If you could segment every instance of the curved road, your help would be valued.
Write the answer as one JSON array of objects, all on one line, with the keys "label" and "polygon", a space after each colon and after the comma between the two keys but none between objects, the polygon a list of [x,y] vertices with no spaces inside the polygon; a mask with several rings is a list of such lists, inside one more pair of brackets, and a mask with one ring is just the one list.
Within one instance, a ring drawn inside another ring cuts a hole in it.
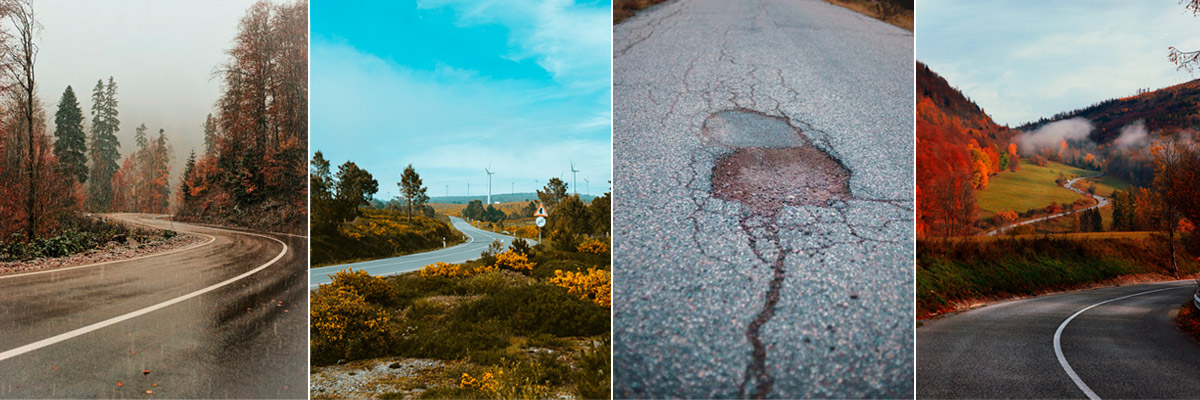
[{"label": "curved road", "polygon": [[[391,258],[316,268],[310,269],[310,279],[309,288],[313,289],[322,284],[330,283],[330,275],[340,271],[350,269],[366,271],[371,275],[382,276],[399,274],[419,270],[424,266],[438,262],[459,263],[479,258],[481,253],[486,250],[495,239],[501,241],[505,247],[509,246],[514,237],[483,230],[476,228],[459,217],[450,217],[454,227],[469,237],[467,241],[451,247],[427,252],[412,254]],[[536,240],[528,240],[531,244],[536,244]]]},{"label": "curved road", "polygon": [[[614,205],[613,224],[613,391],[615,398],[911,398],[913,393],[913,96],[913,33],[820,0],[681,0],[655,6],[613,27],[613,86]],[[844,189],[831,200],[803,192],[820,181]],[[812,148],[833,158],[836,167],[814,162]],[[743,175],[722,181],[715,169]],[[805,183],[799,177],[829,175]]]},{"label": "curved road", "polygon": [[160,220],[147,215],[120,214],[109,217],[136,224],[148,225],[199,235],[207,240],[187,248],[134,259],[38,272],[0,275],[0,372],[0,398],[139,398],[146,397],[175,398],[305,398],[307,394],[307,293],[305,286],[307,239],[299,237],[243,232]]},{"label": "curved road", "polygon": [[1103,173],[1084,177],[1078,177],[1070,180],[1065,184],[1065,188],[1083,195],[1089,195],[1097,200],[1097,204],[1081,210],[1069,211],[1015,223],[986,232],[982,236],[993,236],[1022,225],[1030,224],[1048,220],[1071,214],[1077,212],[1108,206],[1109,202],[1108,198],[1093,194],[1089,194],[1082,190],[1077,189],[1073,186],[1079,179],[1087,179],[1097,177]]},{"label": "curved road", "polygon": [[1050,295],[1000,303],[929,321],[917,329],[917,398],[1089,398],[1088,391],[1100,398],[1200,398],[1200,343],[1184,334],[1174,321],[1173,312],[1190,299],[1196,287],[1193,280],[1125,286]]}]

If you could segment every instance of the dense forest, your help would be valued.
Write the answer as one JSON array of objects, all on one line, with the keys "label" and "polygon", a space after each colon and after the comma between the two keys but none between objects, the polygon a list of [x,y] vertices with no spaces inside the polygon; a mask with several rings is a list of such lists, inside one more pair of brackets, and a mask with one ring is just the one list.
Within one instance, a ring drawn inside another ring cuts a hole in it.
[{"label": "dense forest", "polygon": [[307,80],[308,4],[306,0],[280,6],[261,1],[252,6],[242,19],[232,48],[228,50],[229,59],[218,68],[223,90],[216,104],[217,114],[208,116],[204,124],[206,149],[187,162],[179,190],[180,207],[176,214],[180,220],[212,222],[297,233],[303,233],[307,224],[307,125],[308,93]]}]

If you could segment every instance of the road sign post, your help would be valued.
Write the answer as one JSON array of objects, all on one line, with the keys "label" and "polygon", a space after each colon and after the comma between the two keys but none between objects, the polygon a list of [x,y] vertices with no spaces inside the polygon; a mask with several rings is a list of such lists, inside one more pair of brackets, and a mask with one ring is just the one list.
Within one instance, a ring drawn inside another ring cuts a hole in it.
[{"label": "road sign post", "polygon": [[537,209],[534,215],[536,216],[536,226],[537,224],[539,234],[538,239],[539,244],[542,240],[541,228],[545,226],[548,215],[543,206],[539,204]]}]

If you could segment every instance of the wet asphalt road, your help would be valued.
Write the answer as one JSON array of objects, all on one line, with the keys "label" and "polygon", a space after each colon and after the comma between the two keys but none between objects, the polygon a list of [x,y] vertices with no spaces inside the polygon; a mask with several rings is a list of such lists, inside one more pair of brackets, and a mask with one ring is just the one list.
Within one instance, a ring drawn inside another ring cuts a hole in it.
[{"label": "wet asphalt road", "polygon": [[[390,258],[310,269],[310,289],[316,289],[318,285],[330,283],[330,275],[343,270],[350,269],[366,271],[370,274],[378,276],[394,275],[418,270],[427,265],[438,262],[459,263],[479,258],[482,252],[486,250],[494,240],[500,240],[507,249],[514,237],[500,234],[476,228],[459,217],[450,217],[454,228],[467,235],[469,240],[457,245],[433,251],[412,254]],[[537,240],[529,240],[530,244],[536,244]]]},{"label": "wet asphalt road", "polygon": [[1096,208],[1106,207],[1109,203],[1109,199],[1095,194],[1089,194],[1082,190],[1078,189],[1073,186],[1076,182],[1082,179],[1086,179],[1100,176],[1103,174],[1090,175],[1092,176],[1074,178],[1068,181],[1064,187],[1079,194],[1092,197],[1098,202],[1094,205],[1080,210],[1060,213],[1011,224],[983,233],[983,236],[992,236],[999,234],[1016,227],[1023,225],[1035,223],[1071,214],[1075,212],[1080,212]]},{"label": "wet asphalt road", "polygon": [[[153,219],[145,215],[120,214],[114,218],[211,237],[212,241],[186,250],[139,259],[40,274],[0,276],[0,359],[0,398],[305,398],[307,394],[307,341],[306,238],[280,235],[255,236],[243,233]],[[261,270],[206,293],[111,324],[103,322],[167,302],[247,273],[265,265]],[[20,350],[27,345],[99,323],[104,327],[30,351]]]},{"label": "wet asphalt road", "polygon": [[[615,398],[842,397],[912,397],[913,333],[913,38],[911,33],[818,0],[668,1],[614,27],[614,370]],[[834,157],[849,173],[849,197],[806,206],[800,198],[779,209],[765,211],[712,196],[713,169],[721,158],[743,148],[813,145]]]},{"label": "wet asphalt road", "polygon": [[1190,280],[1162,283],[1144,284],[1050,295],[1000,303],[926,322],[917,329],[917,398],[1085,398],[1085,393],[1070,377],[1056,356],[1053,338],[1060,325],[1073,314],[1091,305],[1129,295],[1164,289],[1103,304],[1079,314],[1062,331],[1060,340],[1063,357],[1082,382],[1100,398],[1200,398],[1200,344],[1179,330],[1172,313],[1191,298],[1196,285]]}]

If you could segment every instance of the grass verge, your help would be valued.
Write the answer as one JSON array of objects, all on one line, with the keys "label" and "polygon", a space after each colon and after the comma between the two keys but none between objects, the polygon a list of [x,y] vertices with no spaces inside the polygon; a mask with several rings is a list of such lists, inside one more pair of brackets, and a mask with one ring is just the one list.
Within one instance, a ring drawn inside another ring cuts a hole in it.
[{"label": "grass verge", "polygon": [[829,3],[840,6],[881,21],[906,30],[910,32],[914,32],[914,10],[908,9],[902,9],[895,15],[888,17],[881,15],[879,8],[875,6],[875,2],[866,0],[825,0]]},{"label": "grass verge", "polygon": [[613,21],[614,25],[619,23],[633,16],[639,11],[664,2],[669,0],[613,0]]},{"label": "grass verge", "polygon": [[[969,307],[977,303],[1030,296],[1059,291],[1123,283],[1175,279],[1165,266],[1169,256],[1160,238],[1117,237],[1106,239],[1075,240],[1044,236],[1031,238],[949,242],[919,240],[917,251],[917,318],[924,318]],[[1177,257],[1180,267],[1179,276],[1193,275],[1200,271],[1195,261],[1196,257],[1181,250]]]}]

